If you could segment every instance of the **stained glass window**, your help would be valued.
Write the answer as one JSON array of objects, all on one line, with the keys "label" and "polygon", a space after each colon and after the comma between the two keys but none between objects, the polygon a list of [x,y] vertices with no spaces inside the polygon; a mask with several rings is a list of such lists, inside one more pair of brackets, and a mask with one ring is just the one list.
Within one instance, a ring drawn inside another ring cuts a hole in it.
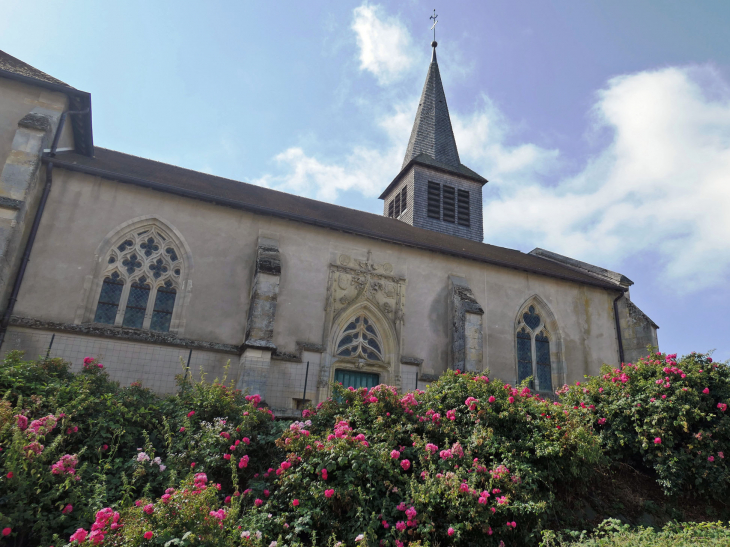
[{"label": "stained glass window", "polygon": [[[121,307],[123,311],[122,326],[138,328],[148,328],[144,320],[147,316],[150,330],[165,332],[170,330],[173,312],[178,301],[176,297],[184,280],[184,266],[179,247],[163,228],[154,224],[150,224],[129,232],[113,243],[106,256],[106,269],[103,273],[104,279],[94,321],[107,324],[114,324]],[[125,285],[129,286],[129,293],[125,302],[120,301]]]},{"label": "stained glass window", "polygon": [[150,328],[152,331],[168,332],[170,325],[176,297],[176,291],[170,282],[170,287],[162,287],[158,288],[155,300]]},{"label": "stained glass window", "polygon": [[121,295],[124,287],[124,282],[120,277],[119,272],[114,272],[104,279],[95,315],[94,322],[114,325]]},{"label": "stained glass window", "polygon": [[552,374],[550,350],[550,336],[539,313],[534,306],[530,306],[522,315],[516,335],[518,370],[518,383],[532,375],[536,381],[536,386],[539,391],[552,391]]},{"label": "stained glass window", "polygon": [[123,322],[123,327],[142,328],[147,307],[150,291],[150,286],[145,283],[144,277],[139,281],[132,284],[127,301]]},{"label": "stained glass window", "polygon": [[377,330],[370,320],[366,316],[362,315],[356,318],[346,326],[337,345],[336,355],[346,357],[360,357],[368,360],[377,361],[382,361],[383,352],[379,334]]},{"label": "stained glass window", "polygon": [[523,381],[527,377],[533,376],[532,363],[532,344],[531,335],[523,328],[516,334],[517,340],[518,370],[518,383]]},{"label": "stained glass window", "polygon": [[536,361],[537,375],[539,387],[541,391],[552,391],[551,370],[550,352],[549,339],[544,331],[535,336]]}]

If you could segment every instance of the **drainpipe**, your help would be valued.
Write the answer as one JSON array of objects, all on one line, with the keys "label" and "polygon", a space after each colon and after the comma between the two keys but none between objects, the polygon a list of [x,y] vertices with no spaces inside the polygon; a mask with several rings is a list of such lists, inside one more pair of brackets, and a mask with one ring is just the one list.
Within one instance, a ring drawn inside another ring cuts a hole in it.
[{"label": "drainpipe", "polygon": [[[32,249],[51,188],[53,167],[53,161],[47,163],[46,168],[46,178],[43,191],[33,222],[30,233],[26,242],[20,266],[13,285],[6,309],[0,322],[0,349],[1,349],[14,308],[29,260]],[[58,144],[66,119],[69,114],[85,114],[89,112],[89,108],[77,111],[66,111],[62,113],[56,132],[54,136],[49,154],[51,158],[55,157]]]},{"label": "drainpipe", "polygon": [[618,344],[620,363],[624,363],[625,360],[624,355],[624,350],[623,346],[621,328],[618,310],[618,300],[625,295],[622,291],[613,301],[613,305],[614,313]]}]

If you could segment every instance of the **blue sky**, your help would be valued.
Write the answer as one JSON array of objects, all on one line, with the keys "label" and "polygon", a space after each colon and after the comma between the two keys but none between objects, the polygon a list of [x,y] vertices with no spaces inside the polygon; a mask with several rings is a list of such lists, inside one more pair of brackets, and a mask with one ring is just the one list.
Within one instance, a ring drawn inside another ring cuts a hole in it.
[{"label": "blue sky", "polygon": [[[619,271],[635,281],[631,299],[660,325],[660,348],[679,353],[716,349],[716,359],[730,359],[728,307],[730,303],[730,123],[730,3],[723,1],[451,1],[440,6],[437,32],[439,62],[462,161],[490,180],[485,189],[485,242],[528,251],[538,246]],[[95,145],[373,212],[383,210],[377,196],[399,170],[429,61],[433,4],[414,0],[373,3],[342,0],[335,2],[67,2],[0,2],[0,48],[78,88],[92,93]]]}]

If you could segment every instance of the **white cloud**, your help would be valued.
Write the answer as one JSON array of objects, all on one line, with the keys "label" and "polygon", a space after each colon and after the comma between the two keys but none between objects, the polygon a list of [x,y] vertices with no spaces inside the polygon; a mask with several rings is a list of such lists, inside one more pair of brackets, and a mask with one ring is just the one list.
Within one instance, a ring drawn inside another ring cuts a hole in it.
[{"label": "white cloud", "polygon": [[404,25],[396,18],[386,16],[383,9],[379,6],[365,3],[354,10],[352,28],[355,32],[359,51],[360,69],[371,72],[382,86],[396,81],[412,68],[414,57],[412,39],[410,34]]},{"label": "white cloud", "polygon": [[459,151],[461,161],[491,180],[515,184],[519,182],[534,181],[537,175],[554,170],[560,151],[545,149],[533,144],[507,145],[507,141],[511,130],[511,124],[487,96],[483,96],[480,107],[475,111],[467,115],[451,113],[452,124]]},{"label": "white cloud", "polygon": [[[667,68],[614,78],[598,95],[593,111],[596,127],[613,132],[613,140],[589,161],[581,172],[550,187],[534,182],[519,185],[499,184],[501,197],[487,202],[484,209],[485,240],[520,247],[539,246],[608,267],[638,253],[650,251],[658,253],[665,280],[680,291],[686,292],[727,282],[727,271],[730,264],[730,124],[730,95],[720,77],[710,68]],[[703,90],[710,88],[714,96],[710,98]]]}]

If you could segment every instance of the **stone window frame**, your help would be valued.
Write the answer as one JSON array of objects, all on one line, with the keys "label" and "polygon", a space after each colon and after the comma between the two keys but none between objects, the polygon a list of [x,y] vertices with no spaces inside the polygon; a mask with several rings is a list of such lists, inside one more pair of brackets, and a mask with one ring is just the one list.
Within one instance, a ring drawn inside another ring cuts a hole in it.
[{"label": "stone window frame", "polygon": [[[180,232],[169,223],[155,216],[144,216],[133,219],[118,226],[106,235],[97,248],[91,273],[86,276],[82,298],[75,316],[74,324],[95,324],[96,310],[104,280],[116,271],[124,281],[124,288],[120,298],[114,325],[104,323],[104,327],[131,328],[136,327],[123,327],[123,323],[131,285],[143,276],[150,287],[145,314],[141,330],[149,330],[156,303],[158,289],[165,288],[165,282],[171,283],[177,294],[172,312],[168,331],[154,331],[182,336],[185,329],[185,312],[190,300],[192,285],[193,261],[190,249]],[[141,260],[142,265],[130,273],[121,263],[129,252],[130,247],[121,252],[120,247],[126,240],[133,240],[138,251],[140,240],[148,235],[163,238],[167,243]],[[156,278],[148,266],[157,262],[161,258],[168,271]],[[168,248],[173,248],[178,260],[174,261],[164,254]],[[170,268],[173,264],[181,270],[177,277]]]},{"label": "stone window frame", "polygon": [[[336,369],[375,373],[379,374],[381,384],[393,385],[400,382],[400,365],[397,333],[388,318],[384,316],[380,310],[369,301],[362,301],[339,313],[333,322],[329,338],[328,349],[323,365],[329,369],[325,374],[329,384],[333,383]],[[367,360],[360,357],[337,356],[337,346],[348,324],[357,317],[365,315],[374,326],[380,337],[382,353],[382,361]],[[331,395],[331,389],[327,388],[327,396]]]},{"label": "stone window frame", "polygon": [[[513,334],[514,346],[514,365],[516,384],[519,379],[519,357],[517,337],[518,332],[524,327],[530,333],[531,345],[532,374],[535,387],[537,392],[551,395],[565,383],[565,367],[562,336],[557,320],[551,309],[543,299],[537,295],[533,295],[520,306],[516,315]],[[551,375],[552,390],[548,391],[540,389],[537,373],[537,355],[535,343],[535,338],[542,332],[546,332],[549,340]],[[530,307],[534,307],[536,314],[540,316],[540,323],[534,330],[524,323],[523,316],[528,311]]]}]

